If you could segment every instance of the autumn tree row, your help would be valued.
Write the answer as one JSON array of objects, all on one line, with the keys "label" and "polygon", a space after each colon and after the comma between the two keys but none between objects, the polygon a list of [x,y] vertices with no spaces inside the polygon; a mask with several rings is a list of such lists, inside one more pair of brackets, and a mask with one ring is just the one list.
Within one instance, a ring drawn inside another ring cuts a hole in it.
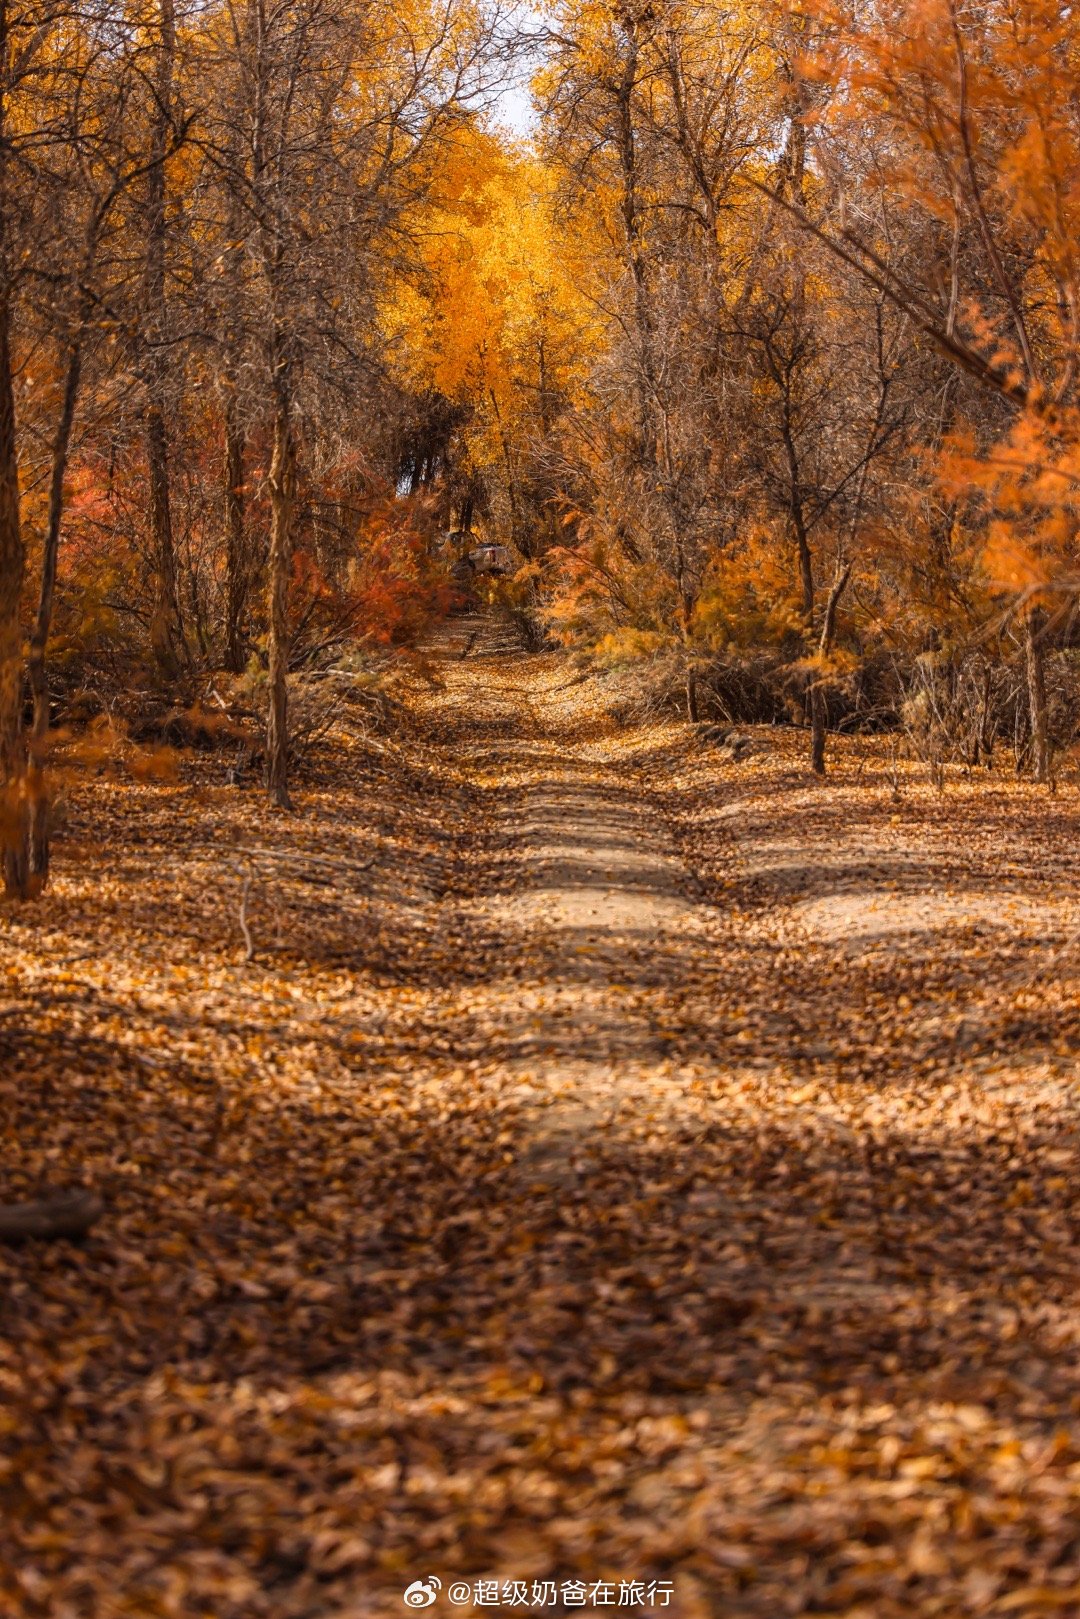
[{"label": "autumn tree row", "polygon": [[1045,0],[779,4],[561,0],[515,44],[533,70],[536,138],[512,139],[484,116],[516,47],[491,5],[374,0],[34,1],[18,12],[0,3],[0,748],[7,889],[33,893],[48,875],[46,754],[59,691],[88,663],[118,684],[181,692],[208,669],[257,667],[265,696],[267,784],[276,803],[288,803],[288,677],[299,656],[352,632],[397,633],[449,598],[436,529],[483,530],[514,548],[521,566],[503,593],[519,616],[610,662],[647,664],[692,717],[797,717],[819,772],[832,725],[901,725],[943,757],[988,758],[1004,734],[1040,780],[1080,711],[1073,661],[1080,420],[1076,412],[1080,137],[1075,16]]},{"label": "autumn tree row", "polygon": [[137,642],[152,658],[153,680],[167,691],[207,664],[238,668],[261,646],[268,679],[267,777],[275,802],[288,803],[287,685],[298,536],[311,554],[318,585],[353,553],[365,502],[393,487],[392,405],[402,398],[390,377],[379,313],[409,257],[425,198],[457,132],[474,119],[501,61],[500,18],[463,0],[435,7],[368,0],[247,0],[210,4],[33,1],[20,10],[0,5],[0,765],[4,778],[7,889],[23,895],[40,887],[48,871],[47,797],[42,774],[50,717],[50,656],[74,638]]},{"label": "autumn tree row", "polygon": [[[469,251],[442,248],[432,317],[414,354],[432,385],[468,405],[458,454],[479,473],[499,526],[529,560],[529,589],[553,627],[609,660],[651,659],[694,719],[707,708],[739,719],[791,713],[807,722],[813,768],[823,770],[830,723],[906,725],[921,744],[953,757],[986,758],[1006,731],[1038,780],[1048,777],[1052,743],[1072,737],[1080,694],[1073,670],[1078,426],[1076,403],[1080,115],[1074,84],[1078,24],[1070,10],[1038,0],[964,7],[957,0],[810,6],[642,3],[600,7],[571,0],[553,9],[537,78],[538,155],[467,191],[475,214]],[[449,306],[468,316],[440,328]]]}]

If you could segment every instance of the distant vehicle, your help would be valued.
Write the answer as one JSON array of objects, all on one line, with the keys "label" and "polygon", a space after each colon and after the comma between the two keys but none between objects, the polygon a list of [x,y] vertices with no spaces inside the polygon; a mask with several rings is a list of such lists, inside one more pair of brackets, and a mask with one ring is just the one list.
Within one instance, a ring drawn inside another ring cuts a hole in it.
[{"label": "distant vehicle", "polygon": [[483,544],[468,553],[468,559],[478,574],[506,574],[512,572],[514,567],[512,556],[508,548],[499,544]]},{"label": "distant vehicle", "polygon": [[508,548],[499,544],[482,544],[475,547],[453,564],[451,574],[454,579],[463,584],[480,575],[505,575],[514,572],[514,560]]}]

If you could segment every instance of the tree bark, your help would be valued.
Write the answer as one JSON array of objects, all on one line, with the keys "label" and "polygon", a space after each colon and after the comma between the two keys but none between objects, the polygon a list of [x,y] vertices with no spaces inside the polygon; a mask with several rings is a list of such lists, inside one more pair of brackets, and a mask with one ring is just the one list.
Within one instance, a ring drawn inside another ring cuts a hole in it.
[{"label": "tree bark", "polygon": [[[11,340],[11,286],[13,271],[10,259],[7,156],[7,111],[5,87],[0,81],[0,795],[0,848],[3,854],[5,893],[24,899],[28,891],[25,786],[25,752],[22,721],[22,692],[23,654],[20,612],[25,575],[25,551],[21,532],[16,423],[12,375]],[[10,47],[7,0],[0,0],[0,70],[7,75]]]},{"label": "tree bark", "polygon": [[155,378],[145,418],[145,424],[149,479],[151,532],[154,558],[154,598],[151,625],[152,650],[162,676],[171,681],[179,675],[183,663],[181,618],[177,585],[169,477],[168,437],[161,390]]},{"label": "tree bark", "polygon": [[0,807],[5,891],[9,897],[26,898],[29,890],[26,826],[26,761],[22,719],[23,646],[20,613],[25,574],[25,550],[21,533],[16,427],[11,367],[9,296],[6,287],[0,293],[0,781],[4,797]]},{"label": "tree bark", "polygon": [[68,352],[64,392],[53,444],[49,502],[37,611],[30,639],[28,673],[33,705],[32,737],[28,773],[30,827],[29,874],[35,892],[44,887],[49,872],[48,801],[44,777],[44,756],[50,718],[46,655],[53,611],[63,504],[63,491],[82,369],[84,307]]},{"label": "tree bark", "polygon": [[826,773],[825,757],[827,722],[827,710],[824,692],[820,679],[815,679],[811,687],[810,695],[811,717],[811,769],[816,776],[823,778]]},{"label": "tree bark", "polygon": [[1038,606],[1031,606],[1025,618],[1025,660],[1032,741],[1034,778],[1037,783],[1047,783],[1050,775],[1050,753],[1045,671],[1045,641],[1046,617],[1044,609]]},{"label": "tree bark", "polygon": [[628,19],[622,24],[627,43],[623,70],[616,88],[617,145],[621,172],[621,194],[619,199],[628,263],[634,290],[634,316],[639,349],[638,401],[642,463],[651,473],[656,467],[657,455],[655,331],[648,284],[648,271],[642,233],[640,185],[634,111],[634,96],[638,82],[640,49],[635,23]]},{"label": "tree bark", "polygon": [[292,556],[292,523],[294,468],[294,451],[287,398],[279,397],[275,414],[273,451],[268,483],[271,506],[271,524],[269,558],[269,701],[267,735],[267,788],[272,801],[281,808],[292,808],[287,783],[288,759],[287,673],[289,647],[288,624],[288,590]]},{"label": "tree bark", "polygon": [[689,667],[686,677],[686,696],[688,720],[692,723],[697,723],[699,719],[699,709],[697,697],[697,685],[695,671]]},{"label": "tree bark", "polygon": [[[801,209],[805,202],[805,180],[808,149],[806,120],[810,105],[808,85],[798,66],[803,26],[800,18],[792,18],[789,25],[794,35],[787,41],[789,53],[782,63],[782,71],[788,82],[788,130],[780,162],[778,192],[790,195]],[[800,475],[801,471],[792,418],[790,373],[785,380],[782,414],[782,430],[790,477],[789,508],[797,546],[799,569],[808,639],[813,635],[815,596],[813,561],[801,495]],[[825,776],[825,748],[827,713],[825,691],[819,674],[812,677],[809,695],[811,733],[810,752],[811,769],[819,778]],[[805,263],[795,255],[792,300],[796,329],[802,331],[806,299]],[[819,648],[821,652],[828,618],[827,612]]]},{"label": "tree bark", "polygon": [[225,411],[225,512],[226,588],[226,665],[233,672],[240,673],[244,666],[244,646],[242,626],[250,582],[246,546],[244,496],[244,437],[237,418],[235,401],[230,394]]},{"label": "tree bark", "polygon": [[160,0],[156,93],[147,184],[146,298],[150,321],[145,366],[147,402],[144,424],[149,477],[150,517],[154,572],[154,597],[151,630],[152,649],[161,674],[168,681],[176,678],[186,657],[179,598],[171,508],[168,433],[166,422],[164,367],[158,345],[165,334],[167,314],[166,283],[166,188],[165,165],[171,126],[176,39],[173,0]]},{"label": "tree bark", "polygon": [[[815,776],[824,777],[826,772],[825,758],[827,723],[827,704],[823,680],[820,672],[811,689],[811,765]],[[840,600],[852,572],[852,565],[849,561],[836,575],[826,604],[819,644],[819,654],[823,661],[828,658],[834,637],[837,612]]]}]

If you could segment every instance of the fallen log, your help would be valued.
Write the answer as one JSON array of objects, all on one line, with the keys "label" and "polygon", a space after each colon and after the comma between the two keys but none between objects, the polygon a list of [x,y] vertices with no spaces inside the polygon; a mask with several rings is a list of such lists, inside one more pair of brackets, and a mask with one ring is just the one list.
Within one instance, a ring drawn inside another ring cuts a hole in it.
[{"label": "fallen log", "polygon": [[36,1201],[0,1206],[0,1241],[15,1242],[31,1238],[53,1239],[82,1236],[103,1213],[104,1205],[96,1195],[87,1191],[62,1192]]}]

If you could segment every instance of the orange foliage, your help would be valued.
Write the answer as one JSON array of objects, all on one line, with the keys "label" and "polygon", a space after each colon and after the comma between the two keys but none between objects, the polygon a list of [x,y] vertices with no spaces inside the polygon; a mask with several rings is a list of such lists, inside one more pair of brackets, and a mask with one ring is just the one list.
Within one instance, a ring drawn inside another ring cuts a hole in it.
[{"label": "orange foliage", "polygon": [[386,499],[367,518],[356,557],[350,568],[347,603],[357,633],[367,640],[386,645],[407,643],[416,639],[434,618],[446,615],[459,596],[445,572],[432,559],[421,524],[424,515],[417,502],[394,502]]}]

